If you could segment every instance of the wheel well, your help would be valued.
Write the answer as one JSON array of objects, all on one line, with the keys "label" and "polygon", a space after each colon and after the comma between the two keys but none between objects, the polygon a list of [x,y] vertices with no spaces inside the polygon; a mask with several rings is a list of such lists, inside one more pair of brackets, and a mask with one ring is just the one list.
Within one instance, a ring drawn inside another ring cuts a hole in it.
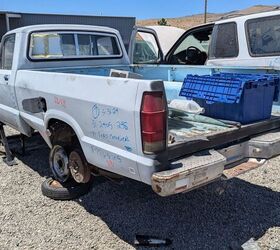
[{"label": "wheel well", "polygon": [[50,139],[52,144],[53,145],[57,144],[64,145],[72,145],[75,143],[79,143],[78,137],[77,136],[73,128],[68,124],[60,120],[56,119],[50,119],[50,121],[48,123],[48,128],[51,133]]}]

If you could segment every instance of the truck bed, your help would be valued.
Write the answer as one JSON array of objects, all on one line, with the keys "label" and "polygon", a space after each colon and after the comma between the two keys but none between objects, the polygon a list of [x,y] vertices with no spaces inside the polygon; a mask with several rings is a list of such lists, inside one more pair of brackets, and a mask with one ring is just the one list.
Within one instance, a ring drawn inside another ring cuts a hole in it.
[{"label": "truck bed", "polygon": [[276,116],[274,115],[268,120],[240,126],[241,127],[219,127],[215,125],[207,124],[195,123],[191,123],[187,127],[184,122],[179,122],[173,119],[169,119],[169,135],[174,137],[173,141],[169,140],[169,146],[168,150],[169,154],[169,160],[173,160],[177,158],[207,149],[214,148],[221,148],[236,142],[240,142],[241,141],[266,132],[280,128],[280,116]]},{"label": "truck bed", "polygon": [[[174,118],[168,118],[168,136],[169,134],[168,150],[169,160],[171,160],[200,151],[206,149],[222,147],[228,144],[242,140],[271,130],[280,128],[280,114],[279,112],[269,120],[264,121],[242,126],[221,126],[204,122],[184,121]],[[167,102],[169,102],[173,99],[182,99],[179,95],[180,89],[185,76],[188,74],[212,74],[216,72],[227,71],[226,67],[221,68],[217,67],[193,67],[162,65],[134,65],[126,66],[110,65],[112,66],[98,67],[68,68],[50,69],[45,70],[57,72],[100,76],[108,77],[111,69],[130,71],[141,75],[143,79],[153,80],[158,79],[162,80],[164,84],[166,94]],[[264,69],[254,68],[235,68],[228,69],[229,72],[250,73],[274,73]]]}]

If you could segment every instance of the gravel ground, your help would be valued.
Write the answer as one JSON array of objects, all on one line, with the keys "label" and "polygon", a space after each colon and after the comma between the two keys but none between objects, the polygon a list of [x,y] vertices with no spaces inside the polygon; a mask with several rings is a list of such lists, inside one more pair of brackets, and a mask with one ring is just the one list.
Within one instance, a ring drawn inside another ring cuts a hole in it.
[{"label": "gravel ground", "polygon": [[[50,173],[48,167],[48,149],[42,145],[40,141],[33,139],[27,142],[29,149],[25,156],[17,156],[18,165],[11,167],[7,167],[0,158],[0,249],[134,249],[133,240],[137,233],[169,238],[173,241],[171,249],[240,249],[241,245],[253,239],[261,249],[280,249],[280,157],[274,158],[263,166],[228,182],[224,193],[218,192],[223,183],[216,183],[189,193],[166,198],[162,198],[153,193],[149,186],[130,180],[124,180],[121,185],[110,182],[102,178],[96,178],[91,192],[77,200],[64,202],[51,200],[41,195],[40,185]],[[3,150],[0,146],[0,155]]]}]

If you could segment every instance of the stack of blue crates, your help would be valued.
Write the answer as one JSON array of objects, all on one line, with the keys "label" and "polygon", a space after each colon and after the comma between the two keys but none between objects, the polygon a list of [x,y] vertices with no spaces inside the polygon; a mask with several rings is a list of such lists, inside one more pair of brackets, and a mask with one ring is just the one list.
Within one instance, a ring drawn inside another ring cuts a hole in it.
[{"label": "stack of blue crates", "polygon": [[271,118],[272,102],[277,100],[279,92],[279,75],[257,74],[248,74],[222,73],[219,74],[199,76],[195,75],[188,75],[185,79],[180,94],[188,99],[192,99],[205,109],[205,115],[214,118],[239,122],[242,124],[247,124]]}]

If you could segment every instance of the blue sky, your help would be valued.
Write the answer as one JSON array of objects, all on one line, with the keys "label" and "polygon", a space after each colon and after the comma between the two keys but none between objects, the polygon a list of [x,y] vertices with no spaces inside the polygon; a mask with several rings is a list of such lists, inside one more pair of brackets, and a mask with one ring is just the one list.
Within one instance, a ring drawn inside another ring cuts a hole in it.
[{"label": "blue sky", "polygon": [[[204,8],[204,0],[141,0],[137,1],[129,0],[24,0],[0,0],[0,10],[6,10],[18,12],[28,12],[51,13],[81,14],[100,15],[129,16],[135,16],[139,19],[169,17],[177,17],[200,13],[202,13]],[[230,11],[240,9],[259,4],[268,5],[280,5],[280,0],[208,0],[209,4],[209,12],[214,12],[216,13]]]}]

